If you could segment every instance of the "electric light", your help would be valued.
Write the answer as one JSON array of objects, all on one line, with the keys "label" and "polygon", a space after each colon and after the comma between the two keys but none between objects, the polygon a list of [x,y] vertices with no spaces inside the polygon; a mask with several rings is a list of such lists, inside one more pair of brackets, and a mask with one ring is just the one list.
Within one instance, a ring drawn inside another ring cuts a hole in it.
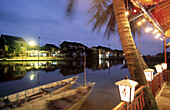
[{"label": "electric light", "polygon": [[149,28],[151,32],[153,29],[152,27]]},{"label": "electric light", "polygon": [[146,69],[144,70],[145,76],[147,81],[152,81],[153,79],[153,75],[154,69]]},{"label": "electric light", "polygon": [[140,22],[138,22],[138,26],[139,26],[143,23]]},{"label": "electric light", "polygon": [[35,42],[34,41],[30,41],[29,44],[30,45],[34,46],[35,44]]},{"label": "electric light", "polygon": [[131,102],[134,100],[134,94],[135,88],[138,84],[138,82],[128,79],[124,79],[124,80],[119,81],[114,84],[117,85],[119,88],[120,97],[122,101]]},{"label": "electric light", "polygon": [[161,63],[163,70],[166,69],[167,69],[167,63]]},{"label": "electric light", "polygon": [[135,9],[132,11],[135,13],[138,11]]},{"label": "electric light", "polygon": [[158,64],[153,67],[155,67],[157,72],[160,73],[162,72],[162,65]]},{"label": "electric light", "polygon": [[163,41],[163,38],[160,38],[161,41]]},{"label": "electric light", "polygon": [[159,33],[157,33],[155,37],[156,39],[160,37],[162,35]]},{"label": "electric light", "polygon": [[146,19],[142,19],[143,24],[145,21],[146,23]]},{"label": "electric light", "polygon": [[129,15],[129,12],[127,11],[126,10],[125,15]]},{"label": "electric light", "polygon": [[145,30],[145,32],[148,32],[146,33],[150,32],[150,28],[148,26]]}]

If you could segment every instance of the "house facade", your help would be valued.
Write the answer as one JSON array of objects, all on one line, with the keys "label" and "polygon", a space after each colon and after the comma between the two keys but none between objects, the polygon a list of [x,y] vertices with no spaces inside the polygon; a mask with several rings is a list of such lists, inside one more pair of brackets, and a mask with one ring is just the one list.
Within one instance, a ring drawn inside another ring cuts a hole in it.
[{"label": "house facade", "polygon": [[41,47],[39,47],[39,52],[38,50],[38,46],[34,46],[28,45],[27,48],[27,57],[38,57],[38,53],[39,53],[39,57],[55,57],[59,56],[60,52],[60,49],[56,46],[53,44],[47,44]]},{"label": "house facade", "polygon": [[46,44],[45,46],[41,47],[42,50],[47,51],[49,52],[49,56],[52,57],[56,57],[60,55],[60,51],[59,47],[55,46],[57,45],[51,44]]},{"label": "house facade", "polygon": [[60,45],[62,53],[66,54],[65,55],[70,57],[71,56],[75,58],[76,57],[80,57],[85,54],[86,49],[87,51],[87,46],[84,45],[80,43],[72,42],[65,41]]},{"label": "house facade", "polygon": [[7,35],[3,35],[2,33],[1,38],[1,43],[3,44],[1,44],[3,48],[1,48],[1,53],[3,50],[3,54],[4,52],[6,57],[6,55],[9,56],[26,56],[26,54],[25,54],[27,51],[27,43],[23,38],[14,36]]},{"label": "house facade", "polygon": [[90,49],[93,50],[93,53],[97,54],[99,59],[106,58],[120,58],[124,57],[123,50],[115,50],[117,49],[113,50],[107,47],[100,46],[94,47],[94,46]]}]

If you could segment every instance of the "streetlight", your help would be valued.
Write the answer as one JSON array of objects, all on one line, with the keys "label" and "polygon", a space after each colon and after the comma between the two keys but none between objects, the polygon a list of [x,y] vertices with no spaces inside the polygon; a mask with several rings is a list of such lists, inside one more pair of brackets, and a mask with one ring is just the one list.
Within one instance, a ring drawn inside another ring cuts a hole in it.
[{"label": "streetlight", "polygon": [[30,41],[29,44],[29,45],[34,46],[35,46],[35,42],[34,41]]}]

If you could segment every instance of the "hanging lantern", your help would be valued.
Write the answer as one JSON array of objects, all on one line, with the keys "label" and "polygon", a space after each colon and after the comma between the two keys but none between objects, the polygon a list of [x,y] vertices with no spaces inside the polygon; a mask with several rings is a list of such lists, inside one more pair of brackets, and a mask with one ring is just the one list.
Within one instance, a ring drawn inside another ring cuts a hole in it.
[{"label": "hanging lantern", "polygon": [[147,81],[152,81],[153,79],[153,75],[154,69],[146,69],[144,70],[145,76]]},{"label": "hanging lantern", "polygon": [[134,96],[135,88],[138,84],[138,82],[128,79],[124,79],[124,80],[119,81],[114,84],[117,85],[119,87],[120,97],[122,101],[131,102],[134,100]]},{"label": "hanging lantern", "polygon": [[143,5],[155,5],[161,2],[166,1],[164,0],[137,0]]},{"label": "hanging lantern", "polygon": [[163,70],[167,69],[167,63],[161,63]]},{"label": "hanging lantern", "polygon": [[158,64],[153,67],[155,67],[157,72],[160,73],[162,72],[162,65]]}]

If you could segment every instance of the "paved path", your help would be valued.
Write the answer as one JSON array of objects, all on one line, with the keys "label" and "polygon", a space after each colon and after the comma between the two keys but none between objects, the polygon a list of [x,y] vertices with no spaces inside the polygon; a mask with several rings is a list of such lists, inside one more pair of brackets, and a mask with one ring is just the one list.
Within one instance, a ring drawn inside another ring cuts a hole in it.
[{"label": "paved path", "polygon": [[170,82],[166,83],[162,86],[162,88],[156,97],[156,101],[158,106],[160,110],[170,110]]}]

